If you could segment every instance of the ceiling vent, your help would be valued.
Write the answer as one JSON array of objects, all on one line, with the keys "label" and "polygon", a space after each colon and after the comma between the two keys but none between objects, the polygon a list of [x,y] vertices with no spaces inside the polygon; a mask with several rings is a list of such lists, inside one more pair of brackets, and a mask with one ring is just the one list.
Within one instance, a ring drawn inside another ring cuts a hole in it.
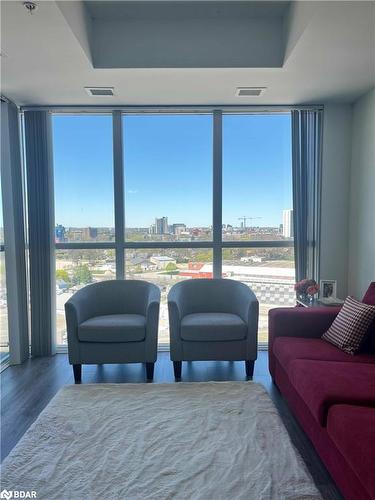
[{"label": "ceiling vent", "polygon": [[260,96],[266,89],[266,87],[237,87],[236,91],[236,95],[240,97],[251,97]]},{"label": "ceiling vent", "polygon": [[102,96],[114,96],[114,87],[85,87],[86,92],[91,96],[95,97]]}]

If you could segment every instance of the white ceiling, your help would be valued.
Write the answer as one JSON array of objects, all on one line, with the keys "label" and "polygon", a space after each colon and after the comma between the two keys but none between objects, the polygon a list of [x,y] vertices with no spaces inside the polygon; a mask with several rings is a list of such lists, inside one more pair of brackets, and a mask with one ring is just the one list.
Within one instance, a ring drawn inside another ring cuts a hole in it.
[{"label": "white ceiling", "polygon": [[[83,2],[75,1],[76,13],[69,18],[62,3],[53,1],[37,1],[38,9],[33,15],[28,14],[20,1],[1,1],[1,79],[2,93],[19,105],[162,105],[299,104],[337,102],[352,102],[375,85],[375,2],[309,1],[292,2],[285,19],[285,54],[283,66],[274,68],[120,68],[102,69],[94,68],[90,58],[90,48],[85,17],[89,13],[92,17],[95,9],[87,9]],[[90,97],[84,90],[85,86],[115,86],[115,97]],[[238,86],[260,86],[269,88],[259,97],[237,97],[235,91]],[[103,4],[97,6],[96,14],[111,19],[116,11],[116,2],[109,2],[107,11],[103,9]],[[259,16],[264,14],[275,2],[263,2],[266,8],[259,7],[260,2],[256,2]],[[278,9],[279,13],[285,13],[285,1]]]},{"label": "white ceiling", "polygon": [[[207,68],[280,68],[283,64],[286,35],[285,20],[289,11],[290,2],[228,1],[146,1],[116,1],[84,1],[84,14],[77,3],[59,1],[58,4],[76,36],[80,41],[94,68],[163,68],[168,69]],[[81,15],[82,23],[77,23],[77,18]]]}]

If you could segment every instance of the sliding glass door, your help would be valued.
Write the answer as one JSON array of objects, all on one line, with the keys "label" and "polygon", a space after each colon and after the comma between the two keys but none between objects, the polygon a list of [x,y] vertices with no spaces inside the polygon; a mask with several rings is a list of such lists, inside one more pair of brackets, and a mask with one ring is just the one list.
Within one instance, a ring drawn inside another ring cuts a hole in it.
[{"label": "sliding glass door", "polygon": [[75,291],[89,283],[112,278],[143,279],[159,285],[162,295],[159,334],[159,344],[169,344],[167,294],[173,284],[186,279],[222,277],[243,281],[253,289],[260,302],[260,342],[267,342],[267,315],[270,307],[294,304],[294,291],[293,217],[291,167],[291,113],[263,114],[226,114],[216,113],[123,114],[119,121],[117,111],[111,115],[53,115],[54,172],[55,183],[57,332],[57,344],[66,344],[64,303]]}]

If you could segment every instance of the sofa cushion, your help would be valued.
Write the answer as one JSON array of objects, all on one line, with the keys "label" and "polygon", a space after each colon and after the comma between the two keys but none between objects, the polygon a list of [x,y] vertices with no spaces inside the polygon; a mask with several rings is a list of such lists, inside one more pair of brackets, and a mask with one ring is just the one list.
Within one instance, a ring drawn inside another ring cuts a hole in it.
[{"label": "sofa cushion", "polygon": [[181,322],[181,339],[189,341],[224,341],[241,340],[246,337],[247,330],[247,326],[243,320],[238,315],[226,313],[197,313],[186,315]]},{"label": "sofa cushion", "polygon": [[114,315],[108,315],[93,317],[82,323],[78,328],[78,337],[81,342],[124,342],[141,341],[145,339],[146,331],[146,319],[144,316],[135,314],[116,314]]},{"label": "sofa cushion", "polygon": [[368,406],[375,406],[375,364],[365,363],[347,363],[332,361],[298,360],[290,361],[289,376],[292,384],[320,425],[325,426],[328,410],[332,405],[341,403]]},{"label": "sofa cushion", "polygon": [[288,374],[290,362],[296,359],[303,359],[327,361],[355,362],[368,363],[375,363],[375,355],[367,354],[360,354],[353,356],[341,350],[324,340],[319,339],[296,337],[277,337],[273,344],[273,353]]},{"label": "sofa cushion", "polygon": [[345,405],[334,405],[329,411],[327,421],[327,431],[330,437],[340,452],[349,464],[358,477],[371,498],[375,498],[375,435],[375,408]]},{"label": "sofa cushion", "polygon": [[322,338],[332,343],[349,354],[354,354],[358,352],[364,340],[370,326],[375,317],[375,306],[368,305],[358,301],[351,297],[347,297],[341,310],[328,330],[323,334]]}]

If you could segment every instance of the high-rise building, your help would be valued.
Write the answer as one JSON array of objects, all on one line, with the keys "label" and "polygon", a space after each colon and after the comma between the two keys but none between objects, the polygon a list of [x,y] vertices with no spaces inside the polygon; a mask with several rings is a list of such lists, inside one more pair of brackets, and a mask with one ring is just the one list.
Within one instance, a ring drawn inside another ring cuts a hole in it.
[{"label": "high-rise building", "polygon": [[83,241],[83,230],[78,228],[70,228],[69,231],[69,240],[76,241]]},{"label": "high-rise building", "polygon": [[55,242],[57,243],[61,243],[65,242],[65,227],[60,224],[57,224],[55,228]]},{"label": "high-rise building", "polygon": [[159,218],[156,218],[155,221],[156,234],[168,234],[168,217],[163,217]]},{"label": "high-rise building", "polygon": [[178,235],[180,235],[182,231],[183,232],[186,232],[186,225],[182,223],[176,223],[172,225],[173,234]]},{"label": "high-rise building", "polygon": [[98,232],[97,228],[89,227],[85,228],[83,228],[83,239],[84,241],[88,241],[94,239],[96,239],[98,236]]},{"label": "high-rise building", "polygon": [[294,234],[293,225],[293,209],[286,209],[288,210],[283,210],[283,236],[286,238],[293,238]]}]

